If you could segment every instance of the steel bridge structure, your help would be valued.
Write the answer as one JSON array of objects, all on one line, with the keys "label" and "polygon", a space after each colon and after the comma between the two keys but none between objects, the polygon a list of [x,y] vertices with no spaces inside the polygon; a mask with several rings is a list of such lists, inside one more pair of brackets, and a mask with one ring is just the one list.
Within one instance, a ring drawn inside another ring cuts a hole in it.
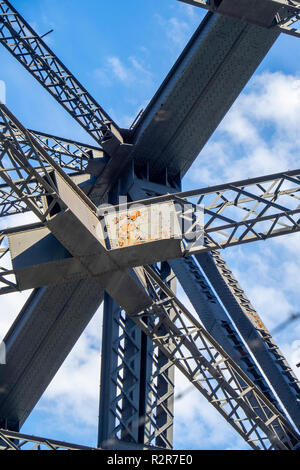
[{"label": "steel bridge structure", "polygon": [[[173,444],[175,368],[179,369],[191,383],[254,450],[296,450],[300,445],[300,382],[221,255],[221,249],[300,231],[300,168],[279,173],[183,192],[181,183],[184,176],[249,80],[281,33],[299,37],[300,1],[291,0],[178,0],[209,11],[147,107],[130,129],[120,129],[9,1],[0,0],[0,42],[78,123],[95,141],[94,146],[27,128],[0,102],[0,218],[32,211],[37,219],[36,223],[0,230],[0,295],[34,289],[5,337],[6,364],[0,366],[0,446],[1,450],[44,449],[89,449],[81,446],[20,433],[22,426],[98,308],[103,302],[103,322],[98,449],[171,449]],[[175,287],[179,282],[195,310],[191,313],[177,296]],[[127,198],[127,203],[119,203],[120,196]]]}]

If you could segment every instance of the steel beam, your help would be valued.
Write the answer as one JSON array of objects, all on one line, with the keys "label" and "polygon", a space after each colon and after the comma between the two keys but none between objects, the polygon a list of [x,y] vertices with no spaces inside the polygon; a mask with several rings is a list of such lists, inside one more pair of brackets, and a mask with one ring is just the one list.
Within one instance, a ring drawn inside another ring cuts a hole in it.
[{"label": "steel beam", "polygon": [[228,266],[222,257],[220,253],[215,251],[196,256],[197,260],[223,304],[243,339],[275,391],[280,400],[298,429],[300,429],[300,383],[296,376],[284,357],[268,330],[265,326]]},{"label": "steel beam", "polygon": [[135,161],[138,168],[143,169],[148,164],[152,181],[157,181],[167,171],[169,182],[182,178],[198,155],[265,56],[280,34],[280,32],[249,24],[245,21],[218,15],[209,12],[200,25],[157,92],[134,127],[132,141],[134,145],[131,156]]},{"label": "steel beam", "polygon": [[51,439],[37,436],[28,435],[3,429],[0,429],[0,435],[1,443],[0,450],[12,450],[16,451],[25,450],[39,450],[73,450],[101,450],[95,448]]},{"label": "steel beam", "polygon": [[246,20],[250,23],[279,31],[300,38],[299,22],[300,18],[300,2],[296,0],[179,0],[179,1],[216,13],[223,15]]},{"label": "steel beam", "polygon": [[193,258],[189,257],[181,260],[174,260],[169,262],[179,282],[183,288],[206,330],[207,330],[234,361],[248,376],[253,382],[276,407],[282,412],[281,408],[272,391],[246,348],[241,340],[230,319],[204,277]]},{"label": "steel beam", "polygon": [[101,107],[51,50],[43,40],[24,19],[9,2],[5,0],[0,0],[0,41],[8,50],[37,80],[79,124],[100,144],[110,140],[108,148],[110,150],[112,139],[115,143],[117,147],[123,140],[118,127]]},{"label": "steel beam", "polygon": [[151,440],[147,440],[145,433],[145,424],[152,418],[147,415],[146,406],[152,367],[152,358],[153,348],[149,340],[110,296],[106,293],[104,301],[101,366],[100,399],[98,447],[106,448],[121,448],[126,442],[128,446],[135,445],[142,447],[151,444]]},{"label": "steel beam", "polygon": [[246,441],[254,449],[292,449],[299,445],[300,437],[280,412],[253,383],[214,339],[176,297],[170,288],[163,283],[159,275],[152,268],[144,268],[147,284],[151,286],[154,292],[162,292],[166,295],[164,303],[157,302],[149,308],[137,314],[130,315],[132,319],[153,341],[164,353],[169,359],[192,383],[221,414]]},{"label": "steel beam", "polygon": [[[163,448],[171,448],[173,440],[173,413],[174,369],[162,352],[153,346],[152,342],[128,316],[110,296],[106,295],[104,305],[104,318],[102,340],[102,348],[99,429],[98,445],[107,448],[113,448],[122,449],[126,443],[130,447],[138,446],[143,449],[150,445]],[[110,202],[117,201],[120,193],[120,184],[110,194]],[[128,195],[132,197],[132,187]],[[139,191],[138,195],[145,195]]]},{"label": "steel beam", "polygon": [[[23,195],[20,189],[16,188],[14,182],[3,169],[3,177],[12,188],[12,192],[22,199],[24,204],[38,215],[43,223],[47,225],[48,231],[40,228],[28,235],[30,241],[44,233],[44,239],[48,239],[51,231],[66,249],[82,264],[84,272],[80,274],[78,267],[72,265],[77,260],[57,260],[58,252],[48,254],[58,263],[70,263],[61,267],[63,277],[67,269],[71,276],[76,273],[82,277],[89,275],[102,275],[108,272],[181,257],[259,240],[265,240],[269,238],[299,231],[299,209],[300,171],[296,170],[185,192],[153,197],[119,206],[106,205],[104,213],[97,213],[96,207],[74,185],[67,175],[57,174],[50,186],[37,172],[35,177],[40,179],[39,189]],[[23,245],[20,233],[8,235],[13,257],[13,267],[20,278],[20,286],[25,285],[29,278],[23,282],[21,275],[37,272],[40,267],[32,265],[40,250],[39,244]],[[70,209],[47,217],[54,201],[59,202]],[[52,197],[50,207],[46,206],[46,212],[38,205],[46,189],[46,195]],[[146,194],[139,185],[130,189],[131,193],[142,197]],[[36,172],[35,168],[31,167],[28,161],[24,160],[22,170],[32,174]],[[10,153],[10,160],[18,171],[18,161]],[[150,233],[148,225],[149,217],[154,228]],[[76,223],[77,231],[73,234],[71,228]],[[161,189],[162,185],[154,185],[152,192],[157,188]],[[12,274],[3,270],[2,277]],[[38,276],[37,282],[47,282]],[[3,231],[3,237],[8,234]],[[120,222],[125,216],[124,223]],[[190,222],[186,228],[186,221]],[[113,229],[116,224],[116,233]]]},{"label": "steel beam", "polygon": [[36,404],[89,322],[102,301],[103,297],[103,289],[96,279],[63,284],[50,288],[43,288],[35,290],[29,298],[4,339],[6,346],[7,362],[5,366],[0,368],[0,419],[1,427],[13,430],[18,430],[27,418]]}]

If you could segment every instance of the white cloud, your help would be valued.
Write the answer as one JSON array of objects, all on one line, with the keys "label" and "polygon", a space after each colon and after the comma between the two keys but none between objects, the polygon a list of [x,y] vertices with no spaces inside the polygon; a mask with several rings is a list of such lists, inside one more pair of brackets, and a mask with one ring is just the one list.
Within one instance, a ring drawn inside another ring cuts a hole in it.
[{"label": "white cloud", "polygon": [[112,72],[120,81],[125,82],[131,81],[133,78],[129,70],[125,68],[121,61],[118,57],[110,57],[106,60],[111,68]]},{"label": "white cloud", "polygon": [[116,82],[120,82],[127,87],[139,85],[146,85],[151,86],[153,76],[141,59],[134,56],[130,56],[125,61],[116,56],[110,56],[105,59],[104,64],[101,68],[97,68],[93,73],[102,86],[109,86]]},{"label": "white cloud", "polygon": [[4,81],[2,80],[0,80],[0,102],[4,103],[5,105],[6,101],[6,85]]},{"label": "white cloud", "polygon": [[300,115],[300,80],[298,76],[288,75],[278,72],[276,73],[265,73],[255,76],[251,81],[246,91],[239,97],[213,137],[202,151],[200,156],[188,173],[188,178],[193,184],[206,185],[229,181],[291,169],[298,167],[298,155],[300,140],[298,116]]},{"label": "white cloud", "polygon": [[166,35],[168,41],[166,45],[172,52],[176,56],[183,48],[186,44],[193,30],[192,25],[187,21],[181,18],[173,16],[168,19],[166,19],[157,14],[156,18],[159,24],[163,29]]},{"label": "white cloud", "polygon": [[48,426],[50,434],[53,427],[59,428],[72,435],[81,433],[83,428],[88,430],[96,428],[98,417],[99,395],[100,358],[101,317],[102,311],[101,307],[91,321],[83,334],[80,338],[45,392],[42,399],[37,406],[36,412],[47,411],[46,421],[42,423],[43,427]]}]

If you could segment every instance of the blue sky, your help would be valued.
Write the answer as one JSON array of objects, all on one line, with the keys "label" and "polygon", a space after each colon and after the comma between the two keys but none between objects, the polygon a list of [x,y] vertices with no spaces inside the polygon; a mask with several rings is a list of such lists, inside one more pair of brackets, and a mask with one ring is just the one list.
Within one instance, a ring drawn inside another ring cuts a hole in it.
[{"label": "blue sky", "polygon": [[[47,42],[60,58],[120,126],[128,127],[140,109],[145,107],[204,15],[202,11],[173,0],[113,0],[109,2],[102,0],[12,0],[13,4],[39,33],[43,34],[53,28],[54,32],[47,37]],[[196,188],[222,182],[299,167],[300,65],[300,40],[282,35],[263,62],[228,115],[185,177],[184,189]],[[99,310],[22,429],[25,433],[36,434],[95,446],[97,433],[101,315]],[[299,236],[295,235],[227,249],[223,255],[270,330],[292,313],[299,310],[300,271]],[[0,51],[0,79],[6,83],[7,105],[21,121],[27,127],[92,143],[91,139],[2,47]],[[245,444],[197,392],[191,392],[175,404],[175,448],[205,449],[248,448]],[[298,376],[300,371],[295,366],[300,360],[300,324],[295,324],[276,335],[276,339]],[[1,297],[3,313],[0,319],[0,339],[6,333],[28,293]],[[178,392],[188,386],[182,377],[177,375]]]}]

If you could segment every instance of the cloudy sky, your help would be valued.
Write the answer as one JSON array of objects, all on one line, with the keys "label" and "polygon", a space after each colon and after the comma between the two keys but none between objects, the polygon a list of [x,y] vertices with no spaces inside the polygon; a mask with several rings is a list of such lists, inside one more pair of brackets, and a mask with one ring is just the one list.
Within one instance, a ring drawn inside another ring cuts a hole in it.
[{"label": "cloudy sky", "polygon": [[[141,108],[145,107],[204,15],[201,10],[181,4],[175,0],[113,0],[109,2],[102,0],[12,0],[13,4],[39,33],[43,34],[53,28],[54,32],[46,38],[50,46],[121,127],[128,127]],[[300,112],[300,41],[283,35],[278,40],[197,160],[184,179],[184,189],[197,188],[218,183],[300,167],[298,157],[300,146],[299,120]],[[101,329],[101,308],[95,316],[23,427],[24,432],[95,446],[97,432]],[[300,268],[299,234],[227,249],[223,255],[270,330],[299,310]],[[92,143],[90,138],[4,49],[0,48],[0,78],[6,85],[7,105],[27,127]],[[175,402],[175,448],[200,449],[243,449],[248,447],[197,392],[190,391]],[[295,323],[274,336],[298,376],[300,371],[295,366],[300,360],[300,322]],[[0,338],[4,336],[28,295],[24,293],[1,297]],[[189,387],[184,379],[177,374],[177,393]],[[19,223],[19,219],[1,221],[2,227]]]}]

